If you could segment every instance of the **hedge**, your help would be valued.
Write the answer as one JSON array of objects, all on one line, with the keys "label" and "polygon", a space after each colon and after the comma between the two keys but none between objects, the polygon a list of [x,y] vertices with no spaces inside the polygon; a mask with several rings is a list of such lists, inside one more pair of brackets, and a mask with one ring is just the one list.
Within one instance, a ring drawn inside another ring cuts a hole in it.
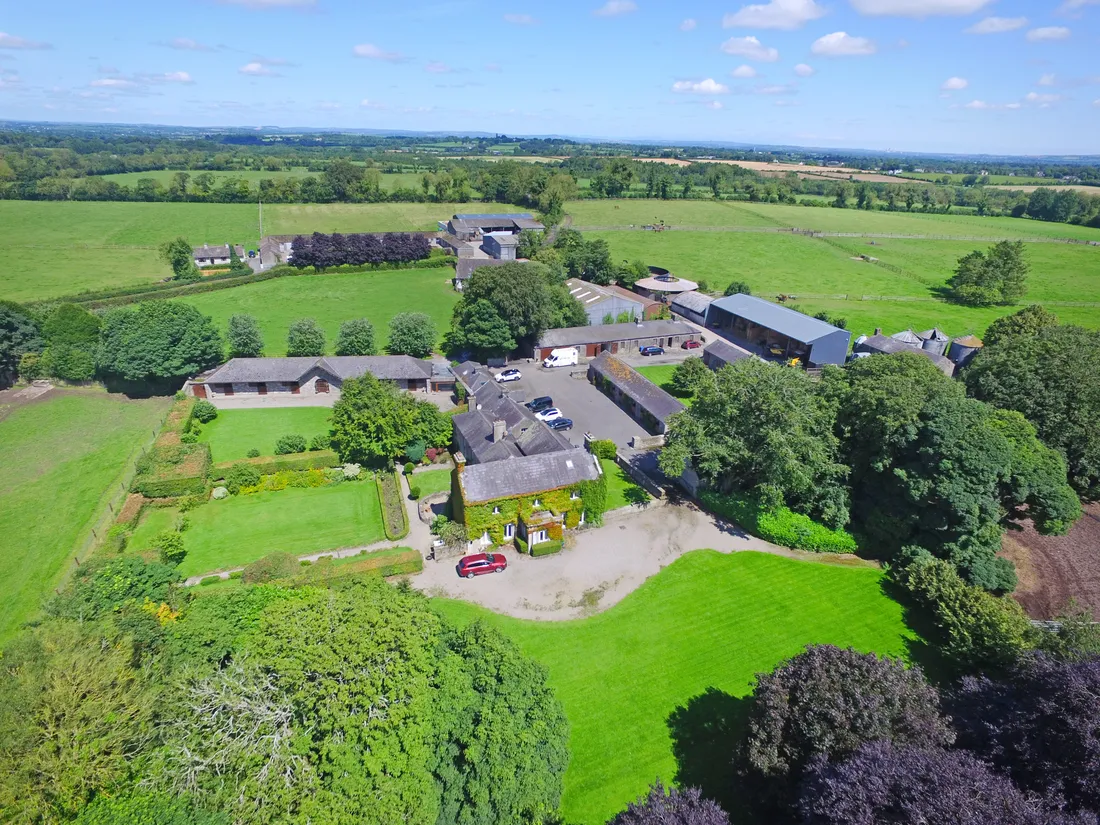
[{"label": "hedge", "polygon": [[396,473],[392,471],[384,471],[376,474],[376,480],[383,519],[383,525],[387,538],[392,541],[402,539],[410,532],[404,503]]},{"label": "hedge", "polygon": [[215,467],[220,477],[235,464],[247,464],[257,469],[261,475],[273,475],[281,471],[295,471],[315,469],[322,469],[340,466],[341,462],[335,452],[331,450],[320,450],[300,453],[274,456],[265,456],[218,463]]},{"label": "hedge", "polygon": [[164,498],[204,494],[206,489],[211,463],[209,447],[205,444],[157,444],[138,461],[137,472],[131,486],[131,492],[140,493],[147,498]]},{"label": "hedge", "polygon": [[367,554],[360,560],[348,562],[342,560],[339,564],[327,557],[318,560],[306,571],[295,577],[295,582],[310,583],[318,581],[328,582],[354,575],[369,574],[385,577],[423,572],[423,558],[417,550],[396,548]]},{"label": "hedge", "polygon": [[778,545],[814,552],[835,553],[854,553],[858,549],[855,539],[845,530],[833,530],[783,506],[768,510],[762,509],[756,499],[751,496],[723,495],[714,491],[706,491],[700,494],[700,500],[705,508],[718,515],[739,524],[752,534]]},{"label": "hedge", "polygon": [[617,453],[617,448],[614,442],[610,440],[605,439],[603,440],[595,440],[590,443],[589,448],[590,453],[598,458],[611,460],[615,460]]},{"label": "hedge", "polygon": [[555,554],[559,552],[563,549],[563,540],[555,540],[540,543],[531,547],[530,551],[531,557],[538,557]]},{"label": "hedge", "polygon": [[517,536],[515,539],[515,544],[519,552],[523,554],[529,554],[529,549],[527,543],[523,540]]}]

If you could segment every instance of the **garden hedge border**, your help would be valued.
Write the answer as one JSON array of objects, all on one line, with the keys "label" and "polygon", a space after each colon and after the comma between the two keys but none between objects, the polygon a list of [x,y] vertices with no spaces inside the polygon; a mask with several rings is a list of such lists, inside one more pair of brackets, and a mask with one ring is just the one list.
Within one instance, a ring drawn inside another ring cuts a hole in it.
[{"label": "garden hedge border", "polygon": [[[375,481],[378,493],[385,534],[389,540],[396,541],[405,537],[409,531],[409,525],[403,496],[401,492],[400,483],[396,470],[379,471],[375,476]],[[391,521],[390,515],[395,510],[400,513],[400,527]],[[393,485],[392,494],[388,490],[389,482]]]},{"label": "garden hedge border", "polygon": [[214,467],[217,478],[224,478],[224,472],[236,464],[243,463],[253,466],[263,475],[272,475],[281,471],[295,471],[315,469],[325,469],[340,466],[341,463],[337,454],[332,450],[319,450],[300,453],[240,459],[217,463]]},{"label": "garden hedge border", "polygon": [[722,517],[735,522],[751,533],[775,544],[811,552],[830,553],[855,553],[858,549],[856,541],[847,531],[831,529],[802,514],[796,513],[784,506],[771,509],[763,509],[757,500],[751,496],[723,495],[713,491],[705,491],[699,494],[699,500],[706,509]]}]

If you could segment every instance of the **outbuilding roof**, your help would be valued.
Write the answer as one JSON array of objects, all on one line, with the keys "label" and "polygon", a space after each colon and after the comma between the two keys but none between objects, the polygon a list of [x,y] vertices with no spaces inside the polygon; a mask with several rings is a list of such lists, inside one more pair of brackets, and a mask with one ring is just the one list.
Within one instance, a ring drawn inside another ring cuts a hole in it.
[{"label": "outbuilding roof", "polygon": [[855,352],[868,352],[874,354],[887,354],[912,353],[920,355],[930,360],[943,372],[949,376],[953,375],[956,367],[954,363],[946,357],[924,349],[918,345],[909,344],[894,337],[882,335],[873,335],[857,343],[853,348]]},{"label": "outbuilding roof", "polygon": [[595,457],[580,447],[548,454],[520,456],[485,464],[468,465],[459,472],[458,479],[466,503],[486,502],[562,488],[599,478],[601,470]]},{"label": "outbuilding roof", "polygon": [[683,322],[664,320],[655,320],[636,323],[607,324],[546,330],[538,340],[538,347],[563,347],[590,344],[640,340],[652,338],[691,335],[696,334],[696,330]]},{"label": "outbuilding roof", "polygon": [[685,405],[632,368],[623,361],[608,353],[602,353],[590,362],[589,369],[606,379],[624,395],[630,398],[640,407],[662,423],[666,423],[670,416],[685,409]]},{"label": "outbuilding roof", "polygon": [[476,269],[486,266],[497,266],[514,262],[491,258],[461,258],[457,261],[455,279],[461,281],[468,280]]},{"label": "outbuilding roof", "polygon": [[679,308],[692,312],[705,315],[707,309],[714,300],[711,296],[696,291],[679,294],[672,300],[671,305],[673,311],[678,311]]},{"label": "outbuilding roof", "polygon": [[704,349],[704,354],[721,361],[728,365],[753,356],[750,352],[723,340],[716,340]]},{"label": "outbuilding roof", "polygon": [[413,358],[406,355],[386,356],[344,356],[265,358],[234,358],[215,370],[206,377],[207,383],[242,383],[297,382],[315,369],[342,380],[358,377],[368,373],[381,380],[423,380],[435,374],[432,362]]},{"label": "outbuilding roof", "polygon": [[805,344],[810,344],[828,335],[838,332],[839,328],[820,320],[796,311],[750,295],[738,294],[714,300],[708,313],[708,324],[710,320],[709,313],[719,309],[750,321]]}]

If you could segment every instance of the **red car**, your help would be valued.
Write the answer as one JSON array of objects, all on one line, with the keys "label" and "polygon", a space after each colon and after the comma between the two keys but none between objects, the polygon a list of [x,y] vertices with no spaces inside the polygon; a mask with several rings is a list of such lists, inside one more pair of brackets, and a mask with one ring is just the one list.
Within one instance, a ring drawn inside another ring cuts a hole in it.
[{"label": "red car", "polygon": [[457,566],[457,572],[461,577],[470,578],[481,575],[496,572],[503,572],[507,567],[506,557],[499,553],[480,553],[461,558]]},{"label": "red car", "polygon": [[699,348],[702,346],[700,342],[693,340],[688,340],[681,343],[681,348],[687,350]]}]

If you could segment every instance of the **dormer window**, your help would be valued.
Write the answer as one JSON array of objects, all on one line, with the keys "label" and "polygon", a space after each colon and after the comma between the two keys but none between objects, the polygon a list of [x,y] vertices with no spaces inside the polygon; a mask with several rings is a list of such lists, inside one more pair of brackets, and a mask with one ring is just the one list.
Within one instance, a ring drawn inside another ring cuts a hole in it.
[{"label": "dormer window", "polygon": [[536,508],[541,507],[541,501],[539,498],[535,498],[532,504],[532,506]]},{"label": "dormer window", "polygon": [[499,515],[501,511],[499,506],[494,506],[493,511],[493,515]]}]

